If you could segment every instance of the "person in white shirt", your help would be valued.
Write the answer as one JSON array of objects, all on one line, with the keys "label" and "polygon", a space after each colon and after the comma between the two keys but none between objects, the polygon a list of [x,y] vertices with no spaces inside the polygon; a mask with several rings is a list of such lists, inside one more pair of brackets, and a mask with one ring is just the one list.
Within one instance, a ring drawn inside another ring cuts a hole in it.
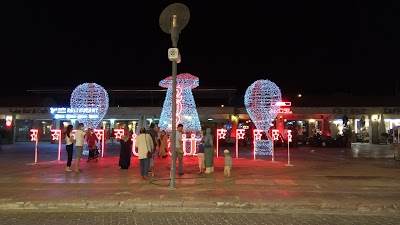
[{"label": "person in white shirt", "polygon": [[83,148],[85,141],[85,137],[86,133],[84,130],[84,125],[83,123],[79,123],[77,130],[75,133],[75,143],[76,149],[75,168],[75,172],[80,172],[79,165],[80,159],[82,158],[83,152]]},{"label": "person in white shirt", "polygon": [[141,178],[147,180],[148,178],[149,169],[150,163],[150,158],[147,157],[147,153],[150,151],[151,153],[154,148],[153,139],[151,135],[147,133],[146,134],[146,129],[143,127],[140,128],[140,133],[136,140],[135,146],[136,146],[138,154],[138,157],[140,161],[140,168]]}]

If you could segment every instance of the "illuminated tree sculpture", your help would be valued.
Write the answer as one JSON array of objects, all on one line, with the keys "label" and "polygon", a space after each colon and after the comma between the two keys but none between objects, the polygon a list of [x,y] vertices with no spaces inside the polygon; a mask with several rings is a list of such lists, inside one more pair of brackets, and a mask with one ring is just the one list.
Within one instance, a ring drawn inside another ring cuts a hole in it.
[{"label": "illuminated tree sculpture", "polygon": [[[176,103],[177,108],[176,111],[176,126],[181,122],[184,126],[184,131],[188,133],[195,134],[199,137],[201,134],[201,128],[199,119],[194,98],[191,90],[199,86],[199,78],[188,73],[183,73],[178,75],[177,74]],[[167,91],[162,110],[159,123],[160,128],[168,132],[172,132],[172,76],[170,76],[159,82],[159,86],[167,88]]]},{"label": "illuminated tree sculpture", "polygon": [[[275,83],[268,80],[257,80],[248,87],[245,94],[244,101],[245,106],[248,113],[251,119],[255,125],[257,129],[261,130],[267,133],[273,121],[276,117],[279,111],[280,106],[272,103],[280,102],[282,100],[281,96],[281,92],[279,88]],[[255,141],[255,145],[256,153],[262,155],[271,155],[272,143],[270,140],[262,140],[260,141]]]},{"label": "illuminated tree sculpture", "polygon": [[71,95],[70,102],[71,108],[76,116],[77,116],[77,120],[85,125],[85,128],[96,128],[102,120],[106,114],[108,110],[109,104],[109,97],[107,91],[101,86],[95,83],[83,83],[74,89]]}]

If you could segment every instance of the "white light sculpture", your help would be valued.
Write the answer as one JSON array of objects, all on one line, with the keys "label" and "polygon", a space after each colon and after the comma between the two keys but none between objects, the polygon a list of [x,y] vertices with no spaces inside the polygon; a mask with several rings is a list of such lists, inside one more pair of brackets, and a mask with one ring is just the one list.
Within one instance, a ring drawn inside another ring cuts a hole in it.
[{"label": "white light sculpture", "polygon": [[[184,132],[195,133],[197,137],[201,136],[201,128],[199,119],[194,98],[191,90],[199,86],[199,78],[187,73],[183,73],[178,75],[177,76],[177,92],[176,101],[177,105],[176,116],[176,126],[180,123],[184,125]],[[159,86],[167,88],[167,91],[162,110],[159,123],[160,129],[169,132],[173,131],[171,126],[172,122],[172,76],[171,76],[159,82]]]},{"label": "white light sculpture", "polygon": [[106,114],[108,110],[109,104],[109,97],[107,91],[101,86],[95,83],[83,83],[74,89],[71,95],[70,102],[71,108],[76,116],[77,116],[77,120],[85,125],[85,128],[96,128],[102,120]]},{"label": "white light sculpture", "polygon": [[[248,87],[245,93],[244,100],[244,104],[249,115],[258,130],[263,130],[267,135],[271,124],[276,117],[279,111],[280,105],[274,103],[282,101],[281,92],[279,88],[275,83],[268,80],[257,80]],[[269,140],[255,140],[254,143],[255,148],[254,150],[254,154],[261,155],[271,155],[273,147],[269,136],[268,134]]]}]

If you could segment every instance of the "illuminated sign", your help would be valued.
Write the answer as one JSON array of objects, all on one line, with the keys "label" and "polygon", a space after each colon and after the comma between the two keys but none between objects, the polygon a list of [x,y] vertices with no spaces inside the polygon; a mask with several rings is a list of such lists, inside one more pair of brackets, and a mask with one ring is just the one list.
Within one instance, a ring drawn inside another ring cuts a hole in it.
[{"label": "illuminated sign", "polygon": [[287,133],[288,141],[288,142],[292,142],[292,133],[291,135],[292,130],[287,130],[288,134]]},{"label": "illuminated sign", "polygon": [[279,140],[279,130],[277,129],[273,129],[272,132],[273,140]]},{"label": "illuminated sign", "polygon": [[291,106],[291,102],[271,102],[271,106]]},{"label": "illuminated sign", "polygon": [[6,123],[5,123],[7,128],[10,128],[12,125],[12,116],[6,116]]},{"label": "illuminated sign", "polygon": [[114,129],[114,135],[116,139],[116,140],[120,140],[124,134],[125,130],[123,129]]},{"label": "illuminated sign", "polygon": [[293,113],[290,108],[286,108],[286,107],[290,107],[291,106],[291,102],[271,102],[271,106],[279,106],[279,108],[275,110],[271,110],[272,113],[285,114],[291,114]]},{"label": "illuminated sign", "polygon": [[55,108],[51,107],[50,109],[50,113],[54,115],[54,119],[86,119],[84,118],[94,119],[99,118],[99,108],[80,108],[75,110],[71,108],[59,107],[61,108]]},{"label": "illuminated sign", "polygon": [[181,119],[180,120],[180,115],[182,112],[182,107],[183,109],[182,102],[183,97],[182,94],[182,89],[179,87],[177,87],[176,90],[176,125],[178,125],[179,124]]}]

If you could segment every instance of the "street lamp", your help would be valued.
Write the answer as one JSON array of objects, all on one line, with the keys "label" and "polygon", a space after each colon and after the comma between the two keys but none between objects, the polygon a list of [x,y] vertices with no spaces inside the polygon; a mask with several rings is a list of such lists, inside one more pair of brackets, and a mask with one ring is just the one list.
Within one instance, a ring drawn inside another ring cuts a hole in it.
[{"label": "street lamp", "polygon": [[[175,189],[175,182],[176,160],[176,95],[176,88],[177,68],[177,64],[180,59],[179,52],[177,46],[179,38],[179,34],[182,29],[186,26],[190,18],[190,12],[187,6],[181,3],[173,3],[165,8],[160,15],[159,19],[159,23],[162,30],[166,33],[171,34],[172,46],[174,48],[170,48],[168,52],[169,58],[172,62],[172,122],[171,132],[172,156],[172,160],[170,174],[171,181],[170,182],[170,188]],[[174,53],[176,57],[174,57]]]}]

